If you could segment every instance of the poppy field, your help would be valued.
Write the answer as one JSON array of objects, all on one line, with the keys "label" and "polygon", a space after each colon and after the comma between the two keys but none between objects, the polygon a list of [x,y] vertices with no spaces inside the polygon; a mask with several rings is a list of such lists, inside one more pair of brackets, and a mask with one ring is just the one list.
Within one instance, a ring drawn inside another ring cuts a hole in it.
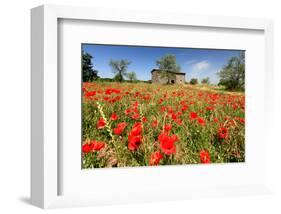
[{"label": "poppy field", "polygon": [[82,88],[82,168],[130,167],[141,166],[197,164],[245,162],[245,98],[244,93],[236,93],[217,90],[209,86],[205,88],[184,84],[166,85],[142,83],[83,82]]}]

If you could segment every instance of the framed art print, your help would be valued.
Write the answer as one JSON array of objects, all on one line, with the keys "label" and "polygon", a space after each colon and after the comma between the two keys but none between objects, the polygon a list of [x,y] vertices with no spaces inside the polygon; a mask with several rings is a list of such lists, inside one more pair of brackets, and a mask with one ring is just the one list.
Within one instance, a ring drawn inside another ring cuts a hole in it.
[{"label": "framed art print", "polygon": [[32,186],[31,193],[32,203],[43,208],[137,202],[175,200],[208,196],[231,195],[260,194],[268,192],[266,181],[265,149],[273,138],[268,131],[271,115],[273,81],[272,76],[272,22],[267,20],[246,18],[193,16],[184,14],[166,14],[135,11],[118,11],[48,5],[32,9],[32,162]]}]

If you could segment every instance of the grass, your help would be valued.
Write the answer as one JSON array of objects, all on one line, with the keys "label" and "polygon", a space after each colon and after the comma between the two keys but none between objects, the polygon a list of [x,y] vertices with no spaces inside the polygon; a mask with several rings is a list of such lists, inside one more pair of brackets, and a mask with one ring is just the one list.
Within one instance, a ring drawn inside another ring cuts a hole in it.
[{"label": "grass", "polygon": [[245,130],[244,117],[245,97],[243,93],[226,92],[209,86],[173,85],[163,85],[139,83],[94,83],[83,83],[82,124],[82,140],[82,168],[124,167],[156,165],[164,165],[185,164],[241,162],[245,161]]}]

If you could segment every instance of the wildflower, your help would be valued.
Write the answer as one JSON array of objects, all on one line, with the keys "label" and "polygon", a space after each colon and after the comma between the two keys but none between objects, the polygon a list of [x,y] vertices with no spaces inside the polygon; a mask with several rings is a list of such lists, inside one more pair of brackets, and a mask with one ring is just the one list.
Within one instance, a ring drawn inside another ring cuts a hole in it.
[{"label": "wildflower", "polygon": [[158,139],[160,143],[160,147],[163,152],[167,155],[174,154],[176,151],[175,143],[178,139],[179,138],[175,135],[171,136],[169,136],[165,133],[161,133],[158,137]]},{"label": "wildflower", "polygon": [[175,113],[171,113],[171,117],[175,122],[177,119],[177,115]]},{"label": "wildflower", "polygon": [[88,143],[84,143],[86,144],[83,144],[82,149],[83,153],[89,153],[91,151],[91,147]]},{"label": "wildflower", "polygon": [[140,118],[140,115],[137,113],[136,113],[131,116],[132,118],[132,119],[136,120]]},{"label": "wildflower", "polygon": [[105,143],[103,142],[93,141],[92,140],[90,144],[92,151],[98,151],[105,147]]},{"label": "wildflower", "polygon": [[86,87],[82,87],[82,91],[84,92],[88,92],[87,91]]},{"label": "wildflower", "polygon": [[182,123],[182,120],[181,119],[178,119],[174,121],[179,125],[183,124]]},{"label": "wildflower", "polygon": [[210,156],[209,152],[205,150],[201,150],[200,153],[200,157],[201,163],[206,164],[212,162],[210,160]]},{"label": "wildflower", "polygon": [[158,102],[158,104],[161,104],[164,100],[161,98],[160,98]]},{"label": "wildflower", "polygon": [[154,129],[156,126],[157,128],[158,122],[157,120],[153,120],[151,125]]},{"label": "wildflower", "polygon": [[110,95],[113,93],[119,94],[121,91],[117,89],[112,88],[108,88],[107,90],[106,88],[105,94]]},{"label": "wildflower", "polygon": [[92,91],[86,92],[85,90],[85,96],[89,98],[89,97],[94,96],[96,95],[96,91]]},{"label": "wildflower", "polygon": [[139,105],[139,104],[136,100],[133,104],[133,105],[136,109]]},{"label": "wildflower", "polygon": [[126,116],[127,115],[131,112],[131,109],[126,109],[125,112]]},{"label": "wildflower", "polygon": [[214,111],[214,107],[212,106],[208,106],[207,105],[206,110],[210,111]]},{"label": "wildflower", "polygon": [[92,141],[89,143],[85,143],[82,147],[82,149],[83,153],[87,153],[95,151],[98,151],[105,147],[106,144],[103,142],[101,142],[93,140],[94,141]]},{"label": "wildflower", "polygon": [[244,124],[245,123],[245,119],[244,118],[240,118],[238,117],[234,119],[238,120],[240,123]]},{"label": "wildflower", "polygon": [[159,152],[161,151],[157,151],[153,153],[152,153],[150,158],[149,165],[153,166],[154,165],[159,165],[159,163],[163,157],[163,155]]},{"label": "wildflower", "polygon": [[129,143],[128,141],[128,149],[132,151],[134,151],[138,148],[141,143],[141,140],[142,136],[141,138],[142,127],[141,123],[135,123],[132,128],[129,134],[128,139]]},{"label": "wildflower", "polygon": [[135,135],[133,136],[140,135],[141,134],[142,128],[141,123],[135,123],[133,126],[131,131],[130,134]]},{"label": "wildflower", "polygon": [[188,108],[188,105],[183,105],[181,110],[183,111],[181,112],[185,112]]},{"label": "wildflower", "polygon": [[125,123],[127,122],[121,122],[123,123],[119,123],[116,128],[113,129],[114,134],[118,135],[122,135],[121,134],[125,128],[127,124]]},{"label": "wildflower", "polygon": [[102,118],[100,118],[97,123],[97,128],[99,129],[103,129],[105,126],[106,125],[106,121]]},{"label": "wildflower", "polygon": [[223,127],[220,127],[218,131],[218,138],[221,139],[226,139],[228,136],[228,132],[227,128]]},{"label": "wildflower", "polygon": [[191,112],[190,115],[190,119],[193,120],[197,118],[198,116],[196,112]]},{"label": "wildflower", "polygon": [[142,117],[142,122],[147,122],[147,118],[146,117]]},{"label": "wildflower", "polygon": [[198,118],[197,120],[200,125],[205,126],[205,120],[203,118],[199,117]]},{"label": "wildflower", "polygon": [[114,121],[118,119],[118,115],[116,113],[112,113],[111,117],[109,118],[113,121]]},{"label": "wildflower", "polygon": [[164,127],[164,131],[167,132],[168,132],[172,129],[172,125],[170,124],[166,124]]},{"label": "wildflower", "polygon": [[128,149],[132,151],[134,151],[138,148],[141,143],[141,136],[139,135],[132,135],[130,134],[128,138],[129,142],[128,145]]}]

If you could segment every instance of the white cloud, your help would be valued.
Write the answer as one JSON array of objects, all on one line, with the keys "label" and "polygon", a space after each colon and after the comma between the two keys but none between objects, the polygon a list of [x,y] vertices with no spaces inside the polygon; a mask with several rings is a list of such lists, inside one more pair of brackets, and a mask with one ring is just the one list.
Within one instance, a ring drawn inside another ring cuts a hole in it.
[{"label": "white cloud", "polygon": [[210,65],[208,61],[204,60],[205,61],[201,61],[194,64],[193,67],[195,69],[201,71],[206,69],[209,68]]},{"label": "white cloud", "polygon": [[193,60],[189,60],[183,63],[187,64],[185,65],[190,65],[195,63],[197,61]]}]

